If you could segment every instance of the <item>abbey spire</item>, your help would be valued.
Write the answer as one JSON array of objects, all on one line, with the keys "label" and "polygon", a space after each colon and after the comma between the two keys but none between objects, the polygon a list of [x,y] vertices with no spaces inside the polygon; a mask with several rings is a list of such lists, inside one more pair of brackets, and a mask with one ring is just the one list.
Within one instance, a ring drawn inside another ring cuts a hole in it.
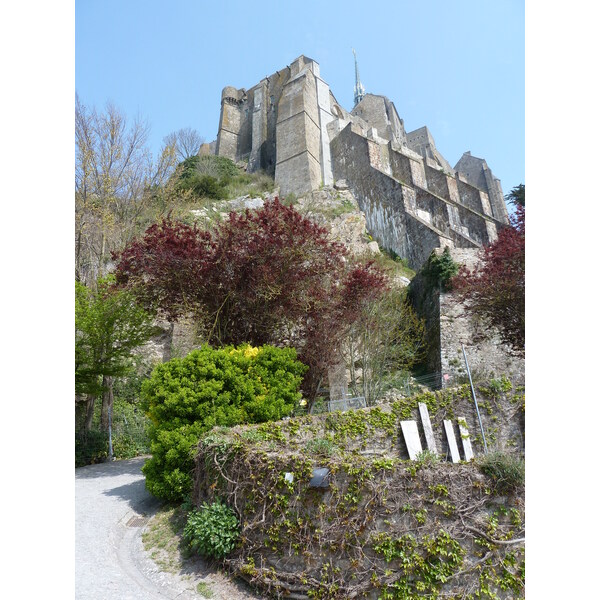
[{"label": "abbey spire", "polygon": [[355,67],[355,75],[354,98],[354,106],[356,106],[363,98],[365,94],[365,90],[364,87],[360,81],[358,66],[357,62],[356,53],[354,49],[352,49],[354,55]]}]

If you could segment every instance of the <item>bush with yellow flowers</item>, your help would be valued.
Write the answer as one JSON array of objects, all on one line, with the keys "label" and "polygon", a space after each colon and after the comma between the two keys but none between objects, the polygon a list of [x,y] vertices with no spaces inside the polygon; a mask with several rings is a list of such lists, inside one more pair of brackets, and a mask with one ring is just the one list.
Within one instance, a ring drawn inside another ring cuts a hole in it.
[{"label": "bush with yellow flowers", "polygon": [[214,426],[228,426],[277,420],[289,415],[300,400],[300,384],[307,367],[296,359],[296,351],[292,348],[278,348],[271,346],[253,347],[246,344],[237,347],[229,346],[217,349],[206,346],[192,352],[183,358],[175,358],[156,367],[151,376],[142,386],[143,407],[151,421],[150,434],[152,458],[143,467],[148,490],[157,497],[170,501],[183,500],[191,490],[192,482],[193,457],[200,437]]}]

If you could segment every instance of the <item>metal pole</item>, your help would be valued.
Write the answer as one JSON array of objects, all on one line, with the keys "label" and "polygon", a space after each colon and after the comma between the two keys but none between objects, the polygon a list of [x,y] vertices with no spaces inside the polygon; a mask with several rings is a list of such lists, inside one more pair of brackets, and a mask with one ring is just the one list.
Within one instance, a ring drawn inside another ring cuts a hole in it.
[{"label": "metal pole", "polygon": [[113,456],[112,435],[112,408],[110,405],[108,409],[109,425],[109,461],[111,461],[115,458]]},{"label": "metal pole", "polygon": [[484,452],[487,454],[488,451],[486,441],[484,430],[482,423],[477,400],[474,388],[470,370],[463,343],[461,345],[463,354],[468,375],[470,383],[472,394],[474,401],[479,422],[483,440],[484,448]]}]

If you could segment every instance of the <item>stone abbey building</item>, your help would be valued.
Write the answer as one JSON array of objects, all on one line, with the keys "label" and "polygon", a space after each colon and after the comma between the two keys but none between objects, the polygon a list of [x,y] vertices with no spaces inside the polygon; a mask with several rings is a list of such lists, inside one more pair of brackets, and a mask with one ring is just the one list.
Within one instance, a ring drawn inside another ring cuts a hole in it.
[{"label": "stone abbey building", "polygon": [[[364,93],[356,68],[355,105],[350,113],[338,103],[327,83],[320,77],[319,63],[301,55],[288,66],[264,79],[249,90],[225,87],[222,93],[220,120],[217,141],[210,144],[210,151],[233,160],[246,162],[249,172],[263,170],[273,176],[283,198],[291,194],[299,196],[344,180],[365,216],[368,231],[381,247],[405,259],[411,268],[418,272],[433,252],[439,254],[448,247],[455,262],[471,267],[477,262],[479,249],[497,239],[499,229],[510,223],[501,185],[484,160],[465,152],[453,168],[437,149],[433,136],[426,126],[407,133],[393,102],[384,96]],[[421,275],[416,275],[409,289],[415,307],[427,324],[429,354],[426,361],[429,372],[437,374],[437,387],[443,387],[457,375],[463,375],[463,346],[467,352],[472,369],[490,374],[508,374],[519,379],[524,374],[524,362],[501,344],[497,335],[466,316],[462,306],[452,294],[426,288]]]},{"label": "stone abbey building", "polygon": [[344,179],[366,216],[368,230],[383,247],[406,259],[412,268],[419,269],[435,248],[476,249],[495,240],[499,228],[509,222],[501,185],[484,160],[466,152],[453,168],[437,149],[433,137],[426,126],[407,133],[393,103],[385,96],[364,94],[357,77],[358,101],[350,113],[340,106],[328,85],[321,77],[318,62],[301,55],[288,66],[266,78],[248,90],[228,86],[223,89],[218,137],[212,151],[235,161],[247,161],[249,172],[263,170],[273,176],[284,197],[292,193],[297,196]]}]

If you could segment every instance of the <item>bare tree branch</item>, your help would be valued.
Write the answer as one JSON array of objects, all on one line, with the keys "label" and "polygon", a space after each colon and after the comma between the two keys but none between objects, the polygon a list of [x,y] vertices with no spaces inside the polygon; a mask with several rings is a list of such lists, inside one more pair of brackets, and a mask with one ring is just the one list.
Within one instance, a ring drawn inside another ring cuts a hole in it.
[{"label": "bare tree branch", "polygon": [[186,127],[170,134],[164,138],[165,144],[174,146],[177,158],[181,161],[198,154],[201,146],[205,140],[198,132],[198,131],[189,127]]}]

